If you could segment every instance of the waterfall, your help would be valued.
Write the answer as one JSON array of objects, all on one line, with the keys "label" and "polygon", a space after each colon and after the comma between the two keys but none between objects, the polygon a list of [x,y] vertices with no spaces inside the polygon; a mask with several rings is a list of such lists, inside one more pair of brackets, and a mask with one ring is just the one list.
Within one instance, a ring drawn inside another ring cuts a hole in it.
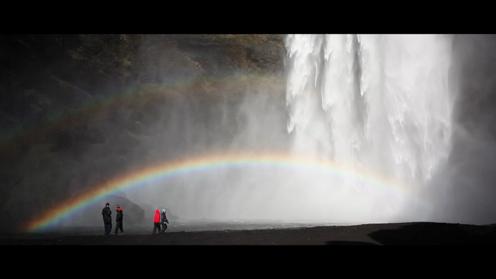
[{"label": "waterfall", "polygon": [[[286,67],[287,75],[286,101],[289,115],[286,129],[292,138],[292,152],[309,154],[338,162],[359,166],[376,173],[399,180],[413,189],[427,185],[437,168],[447,160],[451,146],[453,98],[448,85],[448,78],[451,60],[451,36],[443,35],[288,35],[285,40],[287,55]],[[364,197],[372,207],[384,202],[368,192]],[[340,192],[343,200],[352,199],[355,194]],[[346,181],[332,181],[333,184],[346,184]],[[370,209],[363,207],[362,212]],[[331,191],[327,195],[336,194]]]}]

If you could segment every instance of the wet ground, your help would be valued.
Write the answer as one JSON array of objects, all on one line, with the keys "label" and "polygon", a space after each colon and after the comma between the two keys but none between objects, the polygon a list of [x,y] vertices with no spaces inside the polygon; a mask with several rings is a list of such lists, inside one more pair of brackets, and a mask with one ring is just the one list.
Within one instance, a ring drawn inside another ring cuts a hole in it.
[{"label": "wet ground", "polygon": [[496,244],[496,225],[479,226],[471,225],[435,223],[394,223],[390,224],[374,224],[343,226],[334,226],[302,227],[296,224],[276,228],[260,224],[258,226],[234,224],[230,227],[215,227],[221,224],[190,226],[187,231],[185,227],[178,227],[168,230],[165,234],[151,235],[151,229],[137,228],[131,229],[124,234],[117,236],[113,235],[106,237],[100,234],[96,228],[75,231],[75,229],[54,233],[4,235],[0,236],[0,245],[399,245],[478,244]]}]

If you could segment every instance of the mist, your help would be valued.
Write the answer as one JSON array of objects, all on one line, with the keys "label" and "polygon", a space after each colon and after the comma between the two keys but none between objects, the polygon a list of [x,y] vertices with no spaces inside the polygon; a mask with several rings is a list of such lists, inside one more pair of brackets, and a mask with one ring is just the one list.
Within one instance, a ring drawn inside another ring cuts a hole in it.
[{"label": "mist", "polygon": [[456,91],[456,100],[453,118],[453,132],[452,149],[448,163],[440,169],[423,195],[423,198],[432,204],[432,209],[427,218],[438,221],[480,224],[494,223],[496,208],[492,200],[495,194],[494,179],[495,132],[493,124],[496,116],[494,108],[495,102],[495,86],[494,79],[495,69],[494,62],[496,57],[494,51],[496,41],[494,35],[455,35],[453,42],[453,66],[450,73],[452,90]]}]

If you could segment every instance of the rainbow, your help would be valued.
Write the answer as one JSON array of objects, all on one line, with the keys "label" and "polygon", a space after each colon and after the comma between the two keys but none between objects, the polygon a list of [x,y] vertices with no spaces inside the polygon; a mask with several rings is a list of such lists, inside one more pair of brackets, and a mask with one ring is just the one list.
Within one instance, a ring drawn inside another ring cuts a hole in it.
[{"label": "rainbow", "polygon": [[381,187],[390,186],[401,189],[405,189],[398,181],[369,171],[361,167],[341,164],[333,161],[318,159],[314,157],[300,156],[283,153],[247,153],[225,154],[218,153],[202,155],[195,157],[163,162],[163,163],[139,169],[96,185],[89,188],[87,192],[64,201],[33,219],[24,226],[23,230],[30,232],[41,231],[55,225],[63,219],[79,211],[88,205],[100,200],[118,191],[124,191],[149,185],[156,185],[169,178],[200,172],[206,172],[221,168],[245,168],[254,167],[314,169],[340,176],[359,180],[367,184]]},{"label": "rainbow", "polygon": [[[78,107],[65,111],[54,111],[45,116],[43,123],[39,123],[32,127],[25,127],[21,125],[9,131],[5,131],[0,140],[0,152],[8,152],[21,142],[28,144],[36,143],[41,136],[50,132],[64,129],[73,126],[78,123],[82,123],[84,120],[97,118],[100,114],[112,111],[125,106],[136,104],[138,99],[140,103],[152,102],[159,100],[167,96],[171,97],[176,96],[186,96],[185,92],[194,93],[201,90],[202,86],[201,82],[184,78],[162,83],[148,83],[126,88],[123,92],[119,92],[98,97],[90,97]],[[259,74],[245,73],[232,73],[226,74],[222,73],[215,76],[209,77],[203,81],[211,85],[218,84],[228,88],[235,88],[248,85],[250,80],[256,80],[275,81],[279,77]],[[214,98],[219,96],[212,93],[209,97]]]}]

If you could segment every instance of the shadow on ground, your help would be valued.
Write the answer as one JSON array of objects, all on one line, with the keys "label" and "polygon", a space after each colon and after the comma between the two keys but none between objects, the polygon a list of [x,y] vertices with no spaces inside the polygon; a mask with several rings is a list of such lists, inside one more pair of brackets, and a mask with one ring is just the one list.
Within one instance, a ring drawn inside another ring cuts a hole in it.
[{"label": "shadow on ground", "polygon": [[482,226],[473,225],[451,224],[429,223],[416,223],[414,224],[406,224],[394,229],[386,229],[374,231],[368,234],[371,239],[383,245],[467,245],[477,245],[496,244],[496,225]]},{"label": "shadow on ground", "polygon": [[376,244],[370,242],[352,241],[329,241],[325,243],[327,244],[325,245],[331,245],[348,246],[376,246]]}]

